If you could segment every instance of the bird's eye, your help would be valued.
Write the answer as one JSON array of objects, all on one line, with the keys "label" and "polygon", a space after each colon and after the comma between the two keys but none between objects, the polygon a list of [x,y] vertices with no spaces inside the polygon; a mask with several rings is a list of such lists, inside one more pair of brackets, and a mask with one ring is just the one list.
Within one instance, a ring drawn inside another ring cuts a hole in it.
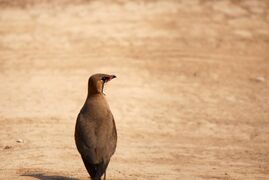
[{"label": "bird's eye", "polygon": [[106,82],[107,78],[106,77],[102,77],[101,80],[105,82]]}]

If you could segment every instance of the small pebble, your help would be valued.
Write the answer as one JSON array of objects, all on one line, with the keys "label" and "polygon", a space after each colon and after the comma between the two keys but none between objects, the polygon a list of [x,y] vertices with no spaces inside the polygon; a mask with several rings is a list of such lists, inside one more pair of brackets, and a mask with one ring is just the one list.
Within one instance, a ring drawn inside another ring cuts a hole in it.
[{"label": "small pebble", "polygon": [[265,80],[265,78],[261,76],[259,76],[254,79],[258,82],[264,82]]},{"label": "small pebble", "polygon": [[5,146],[4,149],[11,149],[13,147],[11,146]]},{"label": "small pebble", "polygon": [[21,139],[17,139],[16,142],[18,143],[22,143],[25,142]]}]

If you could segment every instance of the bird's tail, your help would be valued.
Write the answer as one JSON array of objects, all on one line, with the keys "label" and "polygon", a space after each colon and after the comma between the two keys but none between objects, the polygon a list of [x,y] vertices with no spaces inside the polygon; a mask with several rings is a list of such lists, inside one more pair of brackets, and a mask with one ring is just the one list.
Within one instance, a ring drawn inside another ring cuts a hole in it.
[{"label": "bird's tail", "polygon": [[106,172],[106,169],[108,165],[109,161],[107,162],[102,162],[98,164],[92,164],[87,161],[87,159],[82,157],[84,164],[87,170],[90,175],[92,180],[101,180],[102,175]]}]

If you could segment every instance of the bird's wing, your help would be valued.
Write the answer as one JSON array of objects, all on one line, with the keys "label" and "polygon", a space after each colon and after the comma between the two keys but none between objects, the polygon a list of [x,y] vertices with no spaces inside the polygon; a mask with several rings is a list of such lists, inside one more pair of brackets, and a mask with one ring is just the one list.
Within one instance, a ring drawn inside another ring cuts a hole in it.
[{"label": "bird's wing", "polygon": [[81,114],[79,114],[77,120],[75,137],[78,150],[83,157],[87,158],[90,163],[96,163],[100,162],[100,157],[96,154],[97,150],[97,138],[95,132],[95,126],[94,122],[88,121],[89,120],[85,119],[86,117]]},{"label": "bird's wing", "polygon": [[112,131],[111,139],[110,143],[111,155],[113,155],[115,151],[117,143],[117,129],[115,123],[114,116],[112,115],[113,128]]},{"label": "bird's wing", "polygon": [[[92,162],[98,163],[105,159],[110,159],[110,158],[114,153],[116,148],[117,138],[117,133],[115,124],[113,116],[110,112],[109,115],[97,120],[91,120],[90,116],[85,116],[82,114],[79,115],[77,120],[76,131],[79,133],[76,133],[76,140],[78,149],[82,156],[86,157]],[[105,121],[106,123],[99,124],[101,121]]]}]

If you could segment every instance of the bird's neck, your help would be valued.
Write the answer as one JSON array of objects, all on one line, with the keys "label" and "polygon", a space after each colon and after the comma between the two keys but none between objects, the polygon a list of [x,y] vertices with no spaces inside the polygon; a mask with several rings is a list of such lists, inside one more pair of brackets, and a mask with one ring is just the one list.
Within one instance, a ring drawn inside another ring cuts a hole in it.
[{"label": "bird's neck", "polygon": [[86,98],[86,103],[88,103],[96,100],[97,99],[101,100],[99,99],[105,99],[104,94],[100,92],[96,92],[94,93],[88,93],[87,100]]},{"label": "bird's neck", "polygon": [[91,96],[102,93],[103,91],[104,84],[103,83],[101,87],[100,84],[95,83],[91,81],[89,81],[88,88],[88,96]]},{"label": "bird's neck", "polygon": [[86,110],[86,112],[94,111],[95,109],[96,108],[107,109],[107,107],[109,107],[105,98],[104,95],[103,95],[99,93],[100,94],[88,95],[88,96],[83,107],[84,110]]}]

